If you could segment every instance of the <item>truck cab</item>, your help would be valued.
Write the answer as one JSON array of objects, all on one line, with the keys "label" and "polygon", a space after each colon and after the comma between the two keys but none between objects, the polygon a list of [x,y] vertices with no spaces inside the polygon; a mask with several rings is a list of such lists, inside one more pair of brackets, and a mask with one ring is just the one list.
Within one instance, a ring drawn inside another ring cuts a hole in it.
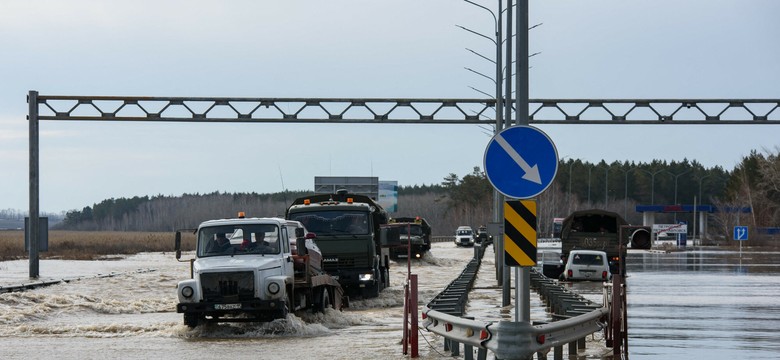
[{"label": "truck cab", "polygon": [[430,235],[431,237],[431,226],[427,220],[419,216],[415,217],[398,217],[390,219],[388,227],[398,229],[400,238],[400,245],[390,248],[390,254],[393,259],[405,258],[410,255],[413,258],[422,258],[426,252],[430,250],[431,246]]},{"label": "truck cab", "polygon": [[[323,303],[332,304],[335,293],[328,281],[316,283],[311,282],[311,273],[296,275],[295,266],[296,260],[310,261],[308,256],[291,254],[295,245],[299,245],[297,251],[305,253],[306,242],[311,238],[301,223],[280,218],[240,218],[212,220],[201,223],[196,231],[197,244],[195,258],[186,260],[191,263],[191,279],[180,281],[177,287],[177,313],[184,313],[184,324],[193,327],[204,321],[268,321],[285,317],[289,312]],[[176,244],[176,256],[181,262],[180,235],[177,231]]]},{"label": "truck cab", "polygon": [[335,194],[318,194],[297,198],[287,209],[286,218],[302,223],[309,231],[317,234],[318,244],[322,252],[324,270],[339,281],[341,285],[348,294],[366,298],[378,297],[380,292],[389,285],[389,241],[398,242],[398,233],[394,232],[394,239],[388,239],[388,229],[386,225],[389,219],[387,213],[377,202],[366,196],[339,191]]}]

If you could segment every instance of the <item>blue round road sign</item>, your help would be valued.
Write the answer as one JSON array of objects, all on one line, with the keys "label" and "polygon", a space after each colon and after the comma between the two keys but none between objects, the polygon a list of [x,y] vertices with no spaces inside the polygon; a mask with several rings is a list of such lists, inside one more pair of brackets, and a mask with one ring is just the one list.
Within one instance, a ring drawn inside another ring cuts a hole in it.
[{"label": "blue round road sign", "polygon": [[507,128],[495,135],[488,144],[484,157],[484,168],[488,179],[497,191],[510,198],[519,199],[526,199],[535,197],[545,190],[552,182],[557,174],[558,166],[558,158],[555,146],[547,134],[536,128],[529,126],[520,125]]}]

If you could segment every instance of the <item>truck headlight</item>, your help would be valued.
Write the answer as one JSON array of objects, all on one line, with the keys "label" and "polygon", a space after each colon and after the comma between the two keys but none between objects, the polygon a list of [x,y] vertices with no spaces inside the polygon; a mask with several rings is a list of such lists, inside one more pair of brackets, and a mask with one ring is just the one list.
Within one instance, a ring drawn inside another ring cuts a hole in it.
[{"label": "truck headlight", "polygon": [[359,281],[371,281],[373,278],[373,274],[369,273],[365,274],[359,274]]},{"label": "truck headlight", "polygon": [[189,286],[186,286],[181,289],[181,293],[184,297],[188,298],[192,297],[194,292],[193,288]]},{"label": "truck headlight", "polygon": [[270,282],[267,287],[268,292],[273,295],[276,295],[280,290],[280,285],[276,282]]}]

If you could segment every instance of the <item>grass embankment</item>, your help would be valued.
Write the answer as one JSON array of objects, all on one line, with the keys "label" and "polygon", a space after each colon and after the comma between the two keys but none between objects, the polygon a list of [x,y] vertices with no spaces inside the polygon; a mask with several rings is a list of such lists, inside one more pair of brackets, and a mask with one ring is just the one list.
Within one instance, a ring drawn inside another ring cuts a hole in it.
[{"label": "grass embankment", "polygon": [[[135,254],[143,252],[174,252],[174,233],[170,232],[98,232],[76,231],[49,231],[48,238],[48,251],[39,252],[39,258],[45,259],[90,260],[102,259],[110,255],[122,255]],[[28,258],[28,254],[24,247],[24,231],[0,231],[0,261]],[[190,233],[182,233],[182,251],[195,250],[195,236]]]}]

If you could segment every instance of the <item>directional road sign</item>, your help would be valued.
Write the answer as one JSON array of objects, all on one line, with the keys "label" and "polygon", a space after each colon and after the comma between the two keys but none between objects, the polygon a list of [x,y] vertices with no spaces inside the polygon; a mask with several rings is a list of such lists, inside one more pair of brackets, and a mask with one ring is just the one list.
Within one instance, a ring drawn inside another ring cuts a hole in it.
[{"label": "directional road sign", "polygon": [[748,227],[746,226],[735,226],[733,230],[733,239],[739,241],[744,241],[748,240]]},{"label": "directional road sign", "polygon": [[534,127],[522,125],[517,125],[505,129],[494,136],[488,144],[484,157],[484,166],[488,179],[497,191],[510,198],[519,199],[527,199],[535,197],[546,189],[551,184],[555,177],[558,169],[558,158],[555,146],[547,134]]}]

